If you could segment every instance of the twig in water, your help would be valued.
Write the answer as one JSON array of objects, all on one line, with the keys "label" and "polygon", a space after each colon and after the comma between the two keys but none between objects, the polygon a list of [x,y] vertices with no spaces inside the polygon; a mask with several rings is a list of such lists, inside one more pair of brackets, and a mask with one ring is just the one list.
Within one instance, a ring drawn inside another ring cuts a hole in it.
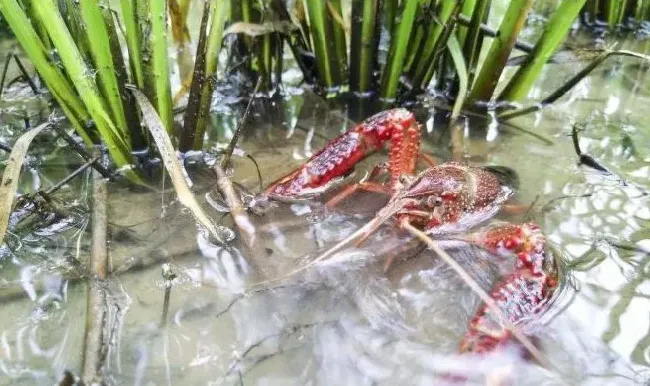
[{"label": "twig in water", "polygon": [[103,282],[109,274],[108,269],[107,234],[108,230],[107,221],[107,182],[95,171],[93,181],[92,237],[92,247],[89,264],[90,278],[88,282],[88,291],[86,317],[86,326],[82,364],[83,374],[82,378],[86,384],[102,383],[102,369],[104,365],[107,350],[106,345],[107,339],[105,332],[105,328],[107,316],[106,303],[106,295]]},{"label": "twig in water", "polygon": [[644,188],[633,183],[627,182],[624,178],[605,167],[600,162],[590,155],[582,152],[579,144],[578,131],[579,131],[578,124],[574,124],[572,128],[572,137],[573,145],[577,155],[579,156],[579,161],[578,165],[585,165],[610,176],[614,176],[623,187],[632,186],[640,191],[642,196],[648,196],[650,193]]},{"label": "twig in water", "polygon": [[9,153],[12,151],[12,148],[4,144],[0,143],[0,150],[2,150]]},{"label": "twig in water", "polygon": [[56,124],[53,125],[54,130],[58,133],[60,137],[64,139],[84,160],[89,161],[92,159],[96,159],[92,164],[95,169],[105,178],[110,178],[111,174],[101,163],[99,158],[95,158],[90,155],[87,151],[64,130]]},{"label": "twig in water", "polygon": [[[534,51],[534,46],[530,44],[524,42],[516,41],[515,43],[515,47],[520,50],[530,54]],[[480,27],[480,31],[485,35],[493,38],[498,36],[498,32],[490,28],[485,24],[481,22]],[[466,27],[470,26],[471,20],[470,18],[462,14],[459,14],[456,21],[461,25]]]},{"label": "twig in water", "polygon": [[573,144],[575,151],[579,158],[579,164],[582,165],[583,164],[592,168],[610,175],[614,174],[610,171],[591,156],[583,153],[580,147],[579,142],[578,134],[579,128],[579,124],[574,124],[572,128],[572,138]]},{"label": "twig in water", "polygon": [[230,210],[230,214],[235,224],[238,229],[244,245],[247,249],[250,258],[249,263],[253,263],[255,257],[259,258],[264,255],[255,239],[256,235],[256,229],[247,212],[236,193],[232,182],[218,162],[213,168],[217,177],[217,187],[224,198]]},{"label": "twig in water", "polygon": [[162,315],[160,325],[162,327],[166,325],[167,318],[169,307],[170,298],[173,280],[176,278],[176,274],[174,274],[169,263],[165,263],[162,267],[162,276],[165,281],[165,288]]},{"label": "twig in water", "polygon": [[0,76],[0,99],[1,97],[3,92],[6,76],[10,62],[14,54],[10,53],[6,56],[6,59],[3,68],[2,73]]},{"label": "twig in water", "polygon": [[422,241],[451,267],[463,280],[482,300],[497,317],[500,321],[540,364],[559,373],[560,373],[546,357],[533,344],[526,336],[522,334],[516,326],[504,315],[502,311],[496,303],[465,270],[432,239],[425,233],[410,224],[409,220],[405,220],[401,222],[401,227]]},{"label": "twig in water", "polygon": [[43,194],[50,195],[72,180],[80,174],[84,172],[84,171],[98,160],[100,159],[101,155],[98,154],[90,160],[84,164],[60,181],[45,191],[39,193]]},{"label": "twig in water", "polygon": [[249,100],[247,106],[243,115],[228,146],[225,150],[220,163],[220,168],[227,169],[230,163],[230,159],[237,143],[245,122],[250,110],[253,101],[260,87],[263,79],[259,77],[255,87]]},{"label": "twig in water", "polygon": [[24,79],[28,84],[32,90],[32,91],[37,97],[41,94],[38,88],[33,81],[26,70],[17,54],[14,54],[13,56],[18,67],[23,76]]}]

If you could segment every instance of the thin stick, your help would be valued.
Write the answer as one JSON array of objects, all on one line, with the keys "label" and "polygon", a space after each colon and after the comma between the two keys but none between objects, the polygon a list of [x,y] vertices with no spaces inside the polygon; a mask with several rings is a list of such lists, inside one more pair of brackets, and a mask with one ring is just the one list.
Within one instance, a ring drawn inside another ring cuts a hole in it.
[{"label": "thin stick", "polygon": [[89,384],[102,383],[102,371],[106,355],[106,343],[105,328],[107,312],[106,307],[106,295],[102,283],[108,274],[107,230],[107,182],[95,171],[93,182],[92,241],[92,248],[90,256],[89,269],[91,276],[88,283],[88,291],[83,360],[82,358],[83,377],[84,383]]},{"label": "thin stick", "polygon": [[225,150],[223,156],[220,163],[220,167],[224,169],[228,167],[232,154],[237,143],[245,122],[250,110],[253,101],[262,83],[262,79],[260,76],[257,81],[256,85],[250,98],[244,113],[227,148]]},{"label": "thin stick", "polygon": [[10,153],[12,152],[12,148],[4,144],[0,143],[0,150],[2,150],[6,152]]},{"label": "thin stick", "polygon": [[82,173],[89,167],[99,159],[102,155],[96,155],[96,156],[81,166],[63,179],[45,191],[40,193],[42,194],[50,195]]},{"label": "thin stick", "polygon": [[496,303],[465,270],[432,239],[425,233],[411,225],[408,220],[404,220],[400,225],[404,229],[422,241],[451,267],[463,280],[482,300],[498,318],[500,321],[530,353],[539,363],[548,368],[557,371],[553,365],[533,344],[526,336],[522,334],[519,330],[503,313]]},{"label": "thin stick", "polygon": [[[84,160],[88,161],[94,158],[87,152],[87,151],[64,130],[55,124],[53,126],[54,130],[58,133],[60,137],[64,139]],[[110,178],[112,173],[108,170],[99,162],[99,157],[93,163],[93,168],[99,172],[104,178]]]},{"label": "thin stick", "polygon": [[257,288],[270,284],[280,282],[285,280],[312,267],[318,263],[328,259],[337,252],[342,250],[356,241],[357,247],[360,241],[365,241],[370,233],[376,229],[388,220],[402,208],[404,207],[404,203],[400,198],[407,190],[400,192],[381,210],[377,214],[374,218],[349,236],[330,248],[308,263],[280,277],[255,283],[250,287]]},{"label": "thin stick", "polygon": [[[533,51],[534,47],[533,45],[524,42],[516,41],[515,46],[518,49],[525,52],[530,53]],[[497,31],[494,30],[488,27],[485,23],[481,23],[480,29],[485,35],[493,38],[497,36]],[[466,27],[470,26],[471,19],[464,15],[459,14],[457,18],[457,23]]]},{"label": "thin stick", "polygon": [[216,164],[213,168],[217,176],[217,187],[223,196],[230,210],[230,214],[235,224],[239,231],[239,234],[246,248],[250,258],[248,263],[253,264],[254,259],[264,255],[260,247],[255,238],[257,231],[235,191],[232,182],[220,165]]},{"label": "thin stick", "polygon": [[6,59],[3,68],[2,73],[0,76],[0,96],[1,98],[3,92],[6,76],[11,59],[13,56],[12,52],[6,56]]},{"label": "thin stick", "polygon": [[17,65],[23,76],[25,81],[26,81],[32,90],[34,94],[38,96],[39,95],[41,94],[38,88],[33,81],[26,70],[21,61],[19,57],[15,54],[13,56]]},{"label": "thin stick", "polygon": [[214,170],[217,176],[217,186],[222,195],[223,195],[230,210],[230,213],[234,221],[241,233],[242,238],[244,238],[247,245],[251,246],[254,241],[255,233],[253,228],[253,224],[248,217],[245,209],[234,189],[232,182],[226,174],[224,170],[219,165],[215,165]]}]

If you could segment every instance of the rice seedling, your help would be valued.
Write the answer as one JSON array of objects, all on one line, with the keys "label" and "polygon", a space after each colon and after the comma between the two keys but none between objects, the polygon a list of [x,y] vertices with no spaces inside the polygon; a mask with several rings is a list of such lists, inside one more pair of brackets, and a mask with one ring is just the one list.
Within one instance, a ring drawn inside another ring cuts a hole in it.
[{"label": "rice seedling", "polygon": [[[516,41],[534,4],[534,0],[511,0],[496,32],[485,26],[492,4],[491,0],[459,0],[451,1],[409,0],[401,1],[351,0],[350,48],[346,52],[342,48],[347,42],[339,36],[341,24],[345,21],[340,17],[338,2],[316,1],[296,2],[305,6],[307,17],[302,19],[299,7],[284,12],[294,14],[304,35],[311,37],[312,46],[304,45],[301,49],[309,49],[314,58],[313,66],[301,66],[307,82],[313,79],[314,85],[326,91],[347,90],[364,97],[377,96],[389,105],[407,102],[432,86],[450,96],[451,101],[463,100],[462,109],[485,109],[490,101],[504,101],[515,102],[524,98],[546,62],[559,46],[587,0],[561,1],[546,25],[545,32],[535,46]],[[497,85],[513,50],[526,48],[526,59],[504,91],[495,96]],[[388,33],[387,56],[382,54],[381,39],[383,27]],[[479,59],[482,52],[487,52],[486,60],[481,63]],[[306,70],[313,71],[315,78],[309,78]],[[461,55],[463,68],[459,68]]]},{"label": "rice seedling", "polygon": [[642,22],[650,20],[650,1],[646,0],[589,0],[582,10],[582,21],[589,27],[606,25],[610,28],[622,27],[636,27]]},{"label": "rice seedling", "polygon": [[[185,93],[189,94],[182,130],[177,134],[173,129],[173,118],[169,46],[187,44],[189,33],[187,19],[190,1],[120,0],[120,16],[91,0],[0,0],[0,11],[13,31],[56,101],[67,114],[79,135],[89,144],[104,140],[117,167],[133,164],[132,151],[145,149],[152,143],[150,133],[143,132],[131,93],[125,92],[127,84],[133,84],[143,92],[154,107],[168,135],[181,151],[202,148],[217,74],[217,58],[225,37],[234,35],[229,63],[237,63],[229,71],[237,71],[263,91],[270,91],[281,83],[285,42],[290,49],[306,81],[329,95],[349,91],[363,97],[379,97],[386,104],[407,103],[432,86],[447,95],[453,107],[453,118],[470,109],[482,112],[490,106],[524,99],[547,61],[557,49],[581,11],[597,9],[599,13],[619,11],[616,15],[618,21],[628,12],[644,14],[644,1],[618,1],[604,5],[583,0],[561,0],[550,16],[543,33],[534,46],[517,41],[533,6],[534,0],[511,0],[496,30],[491,30],[485,25],[493,5],[491,0],[462,0],[444,1],[422,0],[349,0],[316,0],[288,2],[282,0],[244,1],[216,0],[205,2],[193,69],[182,68]],[[523,50],[526,57],[504,87],[497,87],[510,57],[515,50]],[[125,42],[129,60],[122,55],[119,34]],[[346,4],[351,11],[350,26],[346,24]],[[167,37],[170,27],[173,40]]]},{"label": "rice seedling", "polygon": [[[88,145],[103,141],[118,169],[134,164],[133,151],[146,150],[151,142],[150,135],[142,129],[133,96],[126,91],[126,85],[133,84],[143,91],[155,107],[169,136],[174,139],[169,48],[172,43],[168,37],[168,20],[172,19],[171,30],[176,41],[187,42],[188,28],[185,22],[190,1],[183,0],[164,1],[146,0],[121,0],[118,4],[121,12],[116,12],[108,6],[92,0],[0,0],[0,13],[15,35],[57,104],[61,106],[77,132]],[[194,146],[194,138],[198,138],[196,146],[200,148],[211,98],[224,25],[230,4],[229,0],[211,1],[210,30],[204,29],[205,51],[198,54],[201,71],[189,71],[196,89],[188,104],[189,117],[181,141],[186,151]],[[128,59],[122,55],[121,39],[125,42]],[[138,180],[136,173],[128,171],[130,179]]]}]

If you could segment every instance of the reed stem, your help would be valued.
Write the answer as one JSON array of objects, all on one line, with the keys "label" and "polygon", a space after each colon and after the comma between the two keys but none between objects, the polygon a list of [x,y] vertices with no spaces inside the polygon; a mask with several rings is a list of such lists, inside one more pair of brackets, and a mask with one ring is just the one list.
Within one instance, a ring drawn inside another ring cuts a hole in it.
[{"label": "reed stem", "polygon": [[169,55],[167,49],[168,42],[167,33],[167,2],[160,0],[147,0],[149,7],[149,15],[151,26],[150,41],[152,57],[150,62],[153,79],[153,84],[155,95],[156,109],[165,128],[170,135],[174,136],[173,125],[173,110],[171,94],[169,63]]},{"label": "reed stem", "polygon": [[379,39],[378,19],[380,15],[379,10],[380,0],[353,0],[352,7],[351,43],[350,62],[350,85],[351,91],[359,93],[367,93],[372,90],[374,74],[377,67],[377,55]]},{"label": "reed stem", "polygon": [[517,71],[500,94],[499,99],[507,101],[520,101],[526,96],[536,79],[538,79],[543,67],[556,50],[565,37],[568,31],[587,0],[566,0],[561,3],[559,7],[547,23],[544,32],[538,41],[532,53],[530,53],[526,61]]},{"label": "reed stem", "polygon": [[529,12],[533,5],[534,0],[512,0],[501,24],[498,31],[498,36],[494,38],[490,47],[487,57],[491,58],[482,65],[466,103],[473,104],[479,101],[489,102],[492,97],[500,77],[520,32],[523,27]]},{"label": "reed stem", "polygon": [[396,99],[399,82],[404,65],[407,52],[408,44],[415,21],[419,3],[419,0],[405,0],[402,2],[399,20],[395,20],[396,26],[392,32],[391,40],[387,62],[384,68],[382,76],[380,94],[380,98],[390,101]]},{"label": "reed stem", "polygon": [[322,86],[329,90],[339,86],[341,83],[341,74],[340,63],[337,59],[335,40],[330,21],[331,19],[328,15],[327,0],[310,0],[307,4],[307,9],[309,17],[311,34],[313,38],[314,52],[317,65],[317,72],[319,80]]}]

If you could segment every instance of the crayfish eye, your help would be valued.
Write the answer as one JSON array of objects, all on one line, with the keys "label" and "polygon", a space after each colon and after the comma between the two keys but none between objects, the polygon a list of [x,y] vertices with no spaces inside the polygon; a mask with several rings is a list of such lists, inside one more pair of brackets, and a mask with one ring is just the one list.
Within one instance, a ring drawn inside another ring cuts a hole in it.
[{"label": "crayfish eye", "polygon": [[441,205],[442,203],[442,198],[438,196],[429,196],[427,200],[427,204],[430,208],[434,208]]},{"label": "crayfish eye", "polygon": [[400,174],[399,179],[400,184],[404,185],[408,185],[410,183],[411,179],[406,175],[401,175]]}]

